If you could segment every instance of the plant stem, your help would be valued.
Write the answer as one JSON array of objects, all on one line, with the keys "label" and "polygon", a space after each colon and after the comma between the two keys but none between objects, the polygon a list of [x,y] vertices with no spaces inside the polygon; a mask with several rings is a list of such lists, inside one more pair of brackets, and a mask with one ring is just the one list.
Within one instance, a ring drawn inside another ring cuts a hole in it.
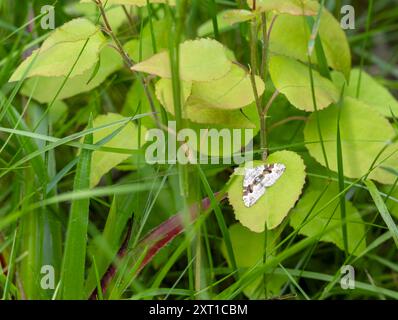
[{"label": "plant stem", "polygon": [[152,96],[149,88],[143,77],[139,73],[135,73],[132,68],[135,64],[134,60],[130,57],[124,49],[123,46],[113,31],[108,19],[103,5],[101,0],[93,0],[99,8],[102,18],[104,22],[107,34],[111,37],[115,44],[118,52],[120,53],[125,63],[129,69],[131,73],[135,74],[143,86],[145,94],[149,103],[155,121],[158,127],[162,129],[162,125],[158,116]]},{"label": "plant stem", "polygon": [[261,72],[261,76],[266,84],[266,82],[268,74],[267,62],[268,64],[268,36],[267,25],[266,14],[262,13],[261,17],[262,37],[263,35],[262,44],[262,55]]},{"label": "plant stem", "polygon": [[[268,68],[269,44],[269,38],[268,34],[266,14],[262,13],[261,17],[261,21],[262,35],[263,36],[262,43],[261,76],[265,85],[268,77]],[[261,108],[260,121],[261,125],[261,139],[262,143],[261,147],[263,150],[263,160],[266,160],[268,156],[267,128],[267,115],[269,107],[265,106],[265,94],[262,99]]]},{"label": "plant stem", "polygon": [[270,125],[269,131],[271,131],[276,128],[287,123],[294,121],[306,121],[307,119],[307,117],[299,116],[293,116],[284,119],[276,123],[271,126]]},{"label": "plant stem", "polygon": [[128,11],[127,7],[124,5],[122,5],[122,8],[125,14],[129,24],[130,27],[134,32],[136,28],[135,27],[135,23],[133,18],[129,12]]},{"label": "plant stem", "polygon": [[263,115],[262,103],[257,89],[255,77],[257,73],[257,63],[258,59],[257,52],[257,47],[258,39],[257,34],[258,30],[257,25],[257,20],[256,18],[251,21],[251,40],[250,38],[251,46],[251,81],[255,98],[255,101],[260,121],[260,147],[262,151],[262,158],[264,161],[267,157],[267,139],[266,134],[267,136],[266,124],[265,119]]}]

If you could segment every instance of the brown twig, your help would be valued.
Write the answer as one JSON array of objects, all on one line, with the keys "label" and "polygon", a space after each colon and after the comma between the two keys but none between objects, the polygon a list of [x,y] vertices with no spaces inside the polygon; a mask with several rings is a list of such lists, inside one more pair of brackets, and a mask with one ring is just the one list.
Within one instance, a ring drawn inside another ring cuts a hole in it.
[{"label": "brown twig", "polygon": [[122,8],[125,14],[129,24],[130,27],[134,32],[136,28],[136,25],[133,18],[128,11],[126,6],[124,5],[122,5]]},{"label": "brown twig", "polygon": [[262,112],[262,116],[265,117],[266,117],[273,103],[278,96],[280,92],[277,90],[276,90],[271,97],[268,102],[266,106]]},{"label": "brown twig", "polygon": [[7,264],[4,256],[1,252],[0,254],[0,268],[1,272],[5,275],[7,275]]},{"label": "brown twig", "polygon": [[269,44],[271,34],[276,20],[278,17],[278,15],[275,15],[272,20],[268,29],[267,40]]},{"label": "brown twig", "polygon": [[261,16],[262,32],[263,39],[262,40],[262,55],[261,68],[260,73],[261,71],[261,76],[266,84],[268,73],[267,69],[268,70],[267,66],[268,60],[268,53],[269,41],[267,27],[267,23],[266,14],[262,12]]}]

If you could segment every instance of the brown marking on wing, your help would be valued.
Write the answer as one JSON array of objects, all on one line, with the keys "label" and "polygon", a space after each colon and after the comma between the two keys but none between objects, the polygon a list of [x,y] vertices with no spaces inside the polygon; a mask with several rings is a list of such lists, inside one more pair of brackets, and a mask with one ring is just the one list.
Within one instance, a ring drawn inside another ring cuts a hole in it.
[{"label": "brown marking on wing", "polygon": [[253,193],[253,187],[250,185],[246,187],[243,189],[243,195],[246,196],[252,193]]},{"label": "brown marking on wing", "polygon": [[272,171],[274,168],[274,164],[269,165],[265,166],[264,171],[263,169],[263,174],[267,174],[272,173]]}]

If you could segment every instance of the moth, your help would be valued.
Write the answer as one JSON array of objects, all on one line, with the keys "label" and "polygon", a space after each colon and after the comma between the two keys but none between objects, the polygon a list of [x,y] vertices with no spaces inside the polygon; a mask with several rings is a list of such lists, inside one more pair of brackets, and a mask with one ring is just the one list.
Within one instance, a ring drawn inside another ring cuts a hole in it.
[{"label": "moth", "polygon": [[277,163],[268,165],[263,165],[253,168],[245,169],[245,174],[243,182],[243,201],[246,207],[250,208],[263,196],[267,189],[276,183],[286,170],[286,166],[282,164]]}]

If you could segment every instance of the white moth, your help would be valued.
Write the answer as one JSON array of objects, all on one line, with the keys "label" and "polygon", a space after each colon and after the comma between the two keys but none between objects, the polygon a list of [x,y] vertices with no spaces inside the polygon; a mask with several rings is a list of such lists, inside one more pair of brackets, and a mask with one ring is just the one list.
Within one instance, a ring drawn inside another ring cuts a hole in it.
[{"label": "white moth", "polygon": [[246,207],[250,208],[263,196],[266,191],[266,188],[270,187],[275,184],[284,173],[286,169],[285,165],[276,163],[277,164],[263,165],[253,168],[245,169],[245,174],[243,182],[243,201]]}]

